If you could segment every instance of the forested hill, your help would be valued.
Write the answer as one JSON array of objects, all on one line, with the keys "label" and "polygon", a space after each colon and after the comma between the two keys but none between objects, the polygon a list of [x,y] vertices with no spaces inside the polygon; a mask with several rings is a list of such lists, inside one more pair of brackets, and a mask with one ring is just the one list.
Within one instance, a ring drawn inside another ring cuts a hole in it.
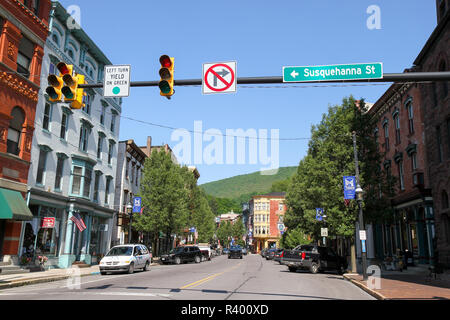
[{"label": "forested hill", "polygon": [[200,187],[204,189],[206,193],[215,197],[224,198],[235,199],[247,194],[261,193],[265,193],[269,192],[274,182],[284,180],[294,175],[297,169],[296,165],[291,167],[280,167],[276,175],[262,175],[259,171],[253,173],[236,176],[200,185]]}]

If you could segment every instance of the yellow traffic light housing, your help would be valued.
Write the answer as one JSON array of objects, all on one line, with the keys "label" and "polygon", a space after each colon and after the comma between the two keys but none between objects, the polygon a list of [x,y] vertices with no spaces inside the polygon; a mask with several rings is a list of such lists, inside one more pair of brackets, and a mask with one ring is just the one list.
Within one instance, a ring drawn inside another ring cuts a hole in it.
[{"label": "yellow traffic light housing", "polygon": [[49,96],[49,100],[52,102],[57,102],[61,101],[61,94],[62,96],[61,90],[63,86],[63,81],[61,77],[54,74],[50,74],[48,77],[48,82],[49,86],[46,88],[46,92]]},{"label": "yellow traffic light housing", "polygon": [[160,93],[161,96],[165,96],[169,99],[175,92],[173,88],[174,86],[174,58],[163,54],[160,58],[161,67],[159,73],[161,79],[159,83]]},{"label": "yellow traffic light housing", "polygon": [[[74,98],[71,103],[71,108],[76,109],[80,109],[84,107],[85,107],[84,99],[83,99],[86,94],[85,94],[83,89],[78,87],[79,84],[84,84],[85,82],[85,76],[78,73],[75,77],[74,82],[76,83],[76,87],[74,93]],[[71,87],[70,88],[72,91]]]}]

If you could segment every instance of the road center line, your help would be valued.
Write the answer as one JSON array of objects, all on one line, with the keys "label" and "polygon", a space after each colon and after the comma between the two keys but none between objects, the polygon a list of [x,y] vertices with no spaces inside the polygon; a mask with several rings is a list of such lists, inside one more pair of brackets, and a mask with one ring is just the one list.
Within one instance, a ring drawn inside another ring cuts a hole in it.
[{"label": "road center line", "polygon": [[238,265],[234,266],[231,268],[220,273],[214,274],[205,278],[201,279],[189,284],[182,287],[179,289],[183,289],[192,288],[204,283],[215,278],[216,277],[239,267],[242,263],[241,261]]}]

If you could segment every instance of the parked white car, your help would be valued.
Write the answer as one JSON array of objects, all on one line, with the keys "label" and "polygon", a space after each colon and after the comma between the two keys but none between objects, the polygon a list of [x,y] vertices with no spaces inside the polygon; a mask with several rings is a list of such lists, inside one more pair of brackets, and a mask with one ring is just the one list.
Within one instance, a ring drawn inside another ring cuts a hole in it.
[{"label": "parked white car", "polygon": [[202,253],[202,261],[209,260],[211,260],[212,256],[212,250],[210,246],[209,245],[205,245],[199,244],[198,246],[200,250]]},{"label": "parked white car", "polygon": [[142,269],[145,271],[149,271],[152,258],[152,254],[145,245],[137,244],[128,244],[126,245],[119,245],[112,248],[109,251],[101,260],[99,266],[100,272],[103,276],[108,272],[113,272],[120,271],[124,272],[133,273],[135,269]]}]

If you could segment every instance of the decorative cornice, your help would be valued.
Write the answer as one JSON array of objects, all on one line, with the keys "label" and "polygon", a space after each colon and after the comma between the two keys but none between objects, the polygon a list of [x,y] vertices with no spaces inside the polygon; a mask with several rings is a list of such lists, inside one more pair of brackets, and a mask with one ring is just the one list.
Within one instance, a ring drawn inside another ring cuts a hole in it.
[{"label": "decorative cornice", "polygon": [[31,100],[37,103],[38,99],[38,95],[39,91],[35,89],[30,86],[24,81],[18,78],[16,75],[10,74],[4,71],[0,71],[0,83],[2,83],[8,86],[19,94],[26,97]]},{"label": "decorative cornice", "polygon": [[409,90],[412,85],[412,83],[405,83],[399,87],[397,91],[392,87],[387,90],[391,90],[391,94],[388,98],[386,102],[380,104],[375,114],[375,118],[379,119],[387,112],[396,104],[400,101],[403,95]]},{"label": "decorative cornice", "polygon": [[32,18],[36,24],[43,28],[44,30],[48,32],[49,31],[49,27],[39,18],[37,17],[33,11],[32,11],[21,2],[22,1],[17,0],[13,0],[16,4],[24,13]]}]

